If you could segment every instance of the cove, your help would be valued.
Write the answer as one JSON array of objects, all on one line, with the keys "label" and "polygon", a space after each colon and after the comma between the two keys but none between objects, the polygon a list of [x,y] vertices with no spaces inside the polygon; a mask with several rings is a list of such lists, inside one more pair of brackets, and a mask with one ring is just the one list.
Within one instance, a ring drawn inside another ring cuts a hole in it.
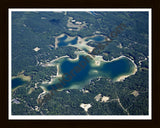
[{"label": "cove", "polygon": [[58,47],[67,46],[69,45],[67,44],[75,45],[77,43],[78,37],[75,38],[75,39],[67,41],[64,41],[68,38],[67,35],[63,35],[65,36],[58,39]]}]

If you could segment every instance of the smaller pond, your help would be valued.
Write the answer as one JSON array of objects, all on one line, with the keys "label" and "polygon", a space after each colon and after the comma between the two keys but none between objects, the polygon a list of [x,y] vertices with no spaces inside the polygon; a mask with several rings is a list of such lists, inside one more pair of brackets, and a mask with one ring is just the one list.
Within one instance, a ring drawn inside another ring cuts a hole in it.
[{"label": "smaller pond", "polygon": [[28,82],[23,80],[24,79],[18,78],[13,78],[12,81],[12,89],[14,89],[19,86],[24,84]]}]

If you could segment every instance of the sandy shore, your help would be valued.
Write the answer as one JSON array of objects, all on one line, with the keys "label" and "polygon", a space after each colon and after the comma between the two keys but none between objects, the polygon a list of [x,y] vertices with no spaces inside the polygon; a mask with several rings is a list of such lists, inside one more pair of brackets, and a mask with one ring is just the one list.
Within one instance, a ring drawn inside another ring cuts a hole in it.
[{"label": "sandy shore", "polygon": [[68,58],[68,60],[73,61],[78,61],[79,59],[79,55],[76,55],[78,56],[74,59],[70,58]]},{"label": "sandy shore", "polygon": [[117,78],[116,81],[117,82],[123,81],[128,77],[132,75],[135,75],[137,71],[137,67],[135,67],[133,71],[130,75],[123,75]]},{"label": "sandy shore", "polygon": [[79,49],[84,50],[85,49],[89,51],[90,52],[92,52],[94,48],[94,47],[89,46],[86,44],[90,41],[85,41],[86,37],[84,38],[82,38],[78,36],[77,44],[71,46],[74,46],[78,48]]},{"label": "sandy shore", "polygon": [[47,63],[41,64],[41,66],[45,67],[56,66],[58,64],[53,64],[57,61],[58,61],[63,58],[70,57],[67,55],[63,56],[61,56],[61,57],[54,59]]},{"label": "sandy shore", "polygon": [[68,42],[73,40],[77,37],[72,37],[67,35],[67,39],[64,40],[64,42]]},{"label": "sandy shore", "polygon": [[124,81],[125,79],[126,78],[130,76],[131,75],[124,75],[119,77],[118,77],[116,81],[117,82]]},{"label": "sandy shore", "polygon": [[31,79],[31,77],[30,76],[26,76],[23,74],[21,74],[17,76],[13,76],[12,79],[19,78],[23,79],[25,81],[30,81]]},{"label": "sandy shore", "polygon": [[54,59],[48,63],[54,63],[54,62],[59,60],[63,58],[70,57],[67,55],[63,56],[62,56],[58,58]]},{"label": "sandy shore", "polygon": [[122,55],[116,58],[111,59],[113,60],[107,60],[109,61],[103,60],[106,62],[110,62],[118,60],[124,57],[127,58],[126,56]]},{"label": "sandy shore", "polygon": [[64,37],[65,35],[66,34],[62,34],[56,37],[55,38],[55,48],[59,47],[58,46],[58,42],[59,43],[58,39]]}]

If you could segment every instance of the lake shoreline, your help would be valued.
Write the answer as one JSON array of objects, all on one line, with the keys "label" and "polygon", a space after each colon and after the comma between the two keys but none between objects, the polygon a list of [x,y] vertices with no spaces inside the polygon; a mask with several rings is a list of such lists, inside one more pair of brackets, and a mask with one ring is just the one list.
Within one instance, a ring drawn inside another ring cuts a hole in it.
[{"label": "lake shoreline", "polygon": [[[94,58],[93,56],[89,56],[89,58],[94,60],[95,62],[95,64],[96,64],[96,60],[97,61],[101,62],[99,63],[103,62],[108,63],[112,62],[117,61],[123,58],[126,58],[131,61],[134,66],[133,68],[134,68],[132,73],[129,73],[129,75],[124,75],[124,74],[120,76],[117,78],[116,78],[115,82],[120,82],[127,78],[128,77],[135,74],[137,71],[137,67],[133,60],[132,60],[129,58],[123,55],[120,56],[116,58],[113,58],[113,59],[109,61],[109,60],[107,61],[102,58],[102,56],[97,56]],[[63,74],[63,73],[60,72],[60,64],[57,64],[57,75],[54,77],[50,79],[52,80],[48,81],[46,81],[42,83],[46,85],[47,84],[49,85],[47,86],[54,84],[55,80],[56,80],[55,78],[59,79],[62,78]],[[78,54],[77,52],[77,57],[74,59],[68,58],[67,56],[67,60],[71,61],[72,62],[77,62],[79,59],[80,55],[82,55],[86,56],[91,55],[84,52],[79,52]],[[100,64],[98,64],[96,65],[98,68],[99,65],[100,67]],[[54,61],[55,60],[50,61],[53,63]],[[44,88],[41,88],[45,91],[46,91],[46,89],[44,90]],[[57,57],[56,61],[58,59]],[[64,55],[63,57],[65,58]],[[72,88],[74,87],[69,87]],[[62,89],[63,90],[66,88]],[[56,66],[55,64],[54,66]]]}]

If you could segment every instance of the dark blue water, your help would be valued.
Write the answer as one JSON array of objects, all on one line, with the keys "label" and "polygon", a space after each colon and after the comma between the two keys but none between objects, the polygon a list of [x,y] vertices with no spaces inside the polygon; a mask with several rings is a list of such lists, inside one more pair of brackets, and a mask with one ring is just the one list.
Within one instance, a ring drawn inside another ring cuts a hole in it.
[{"label": "dark blue water", "polygon": [[[56,84],[52,84],[52,86],[56,89],[63,88],[67,88],[73,85],[74,84],[79,83],[79,85],[82,80],[83,82],[87,80],[86,77],[89,76],[89,71],[91,67],[90,64],[90,62],[82,56],[80,56],[78,61],[74,62],[76,61],[65,60],[60,66],[60,73],[64,75],[63,76],[62,78],[58,78]],[[47,90],[50,90],[51,88],[51,86],[48,86]]]},{"label": "dark blue water", "polygon": [[70,41],[68,42],[73,45],[77,44],[78,37],[77,36],[74,40]]},{"label": "dark blue water", "polygon": [[17,87],[26,83],[26,81],[24,81],[20,78],[15,78],[13,79],[12,80],[12,89],[16,88]]},{"label": "dark blue water", "polygon": [[94,36],[96,37],[87,38],[86,41],[91,40],[93,40],[99,42],[104,41],[105,37],[103,36]]},{"label": "dark blue water", "polygon": [[67,46],[68,44],[68,42],[64,42],[65,38],[66,40],[67,38],[66,34],[65,36],[58,39],[59,43],[58,42],[58,46]]},{"label": "dark blue water", "polygon": [[97,36],[93,38],[93,40],[98,41],[104,41],[105,37],[104,39],[104,36]]},{"label": "dark blue water", "polygon": [[101,66],[99,70],[99,71],[103,73],[101,74],[104,74],[104,77],[106,73],[111,79],[114,79],[121,75],[126,74],[126,75],[130,73],[131,72],[132,72],[134,64],[128,59],[124,57],[125,58],[122,58],[118,60],[103,64],[102,68]]},{"label": "dark blue water", "polygon": [[58,39],[59,43],[58,42],[58,46],[62,47],[60,46],[67,46],[68,44],[72,44],[73,45],[77,44],[78,37],[77,37],[74,39],[70,41],[65,42],[65,38],[66,40],[67,38],[66,34],[64,37]]}]

